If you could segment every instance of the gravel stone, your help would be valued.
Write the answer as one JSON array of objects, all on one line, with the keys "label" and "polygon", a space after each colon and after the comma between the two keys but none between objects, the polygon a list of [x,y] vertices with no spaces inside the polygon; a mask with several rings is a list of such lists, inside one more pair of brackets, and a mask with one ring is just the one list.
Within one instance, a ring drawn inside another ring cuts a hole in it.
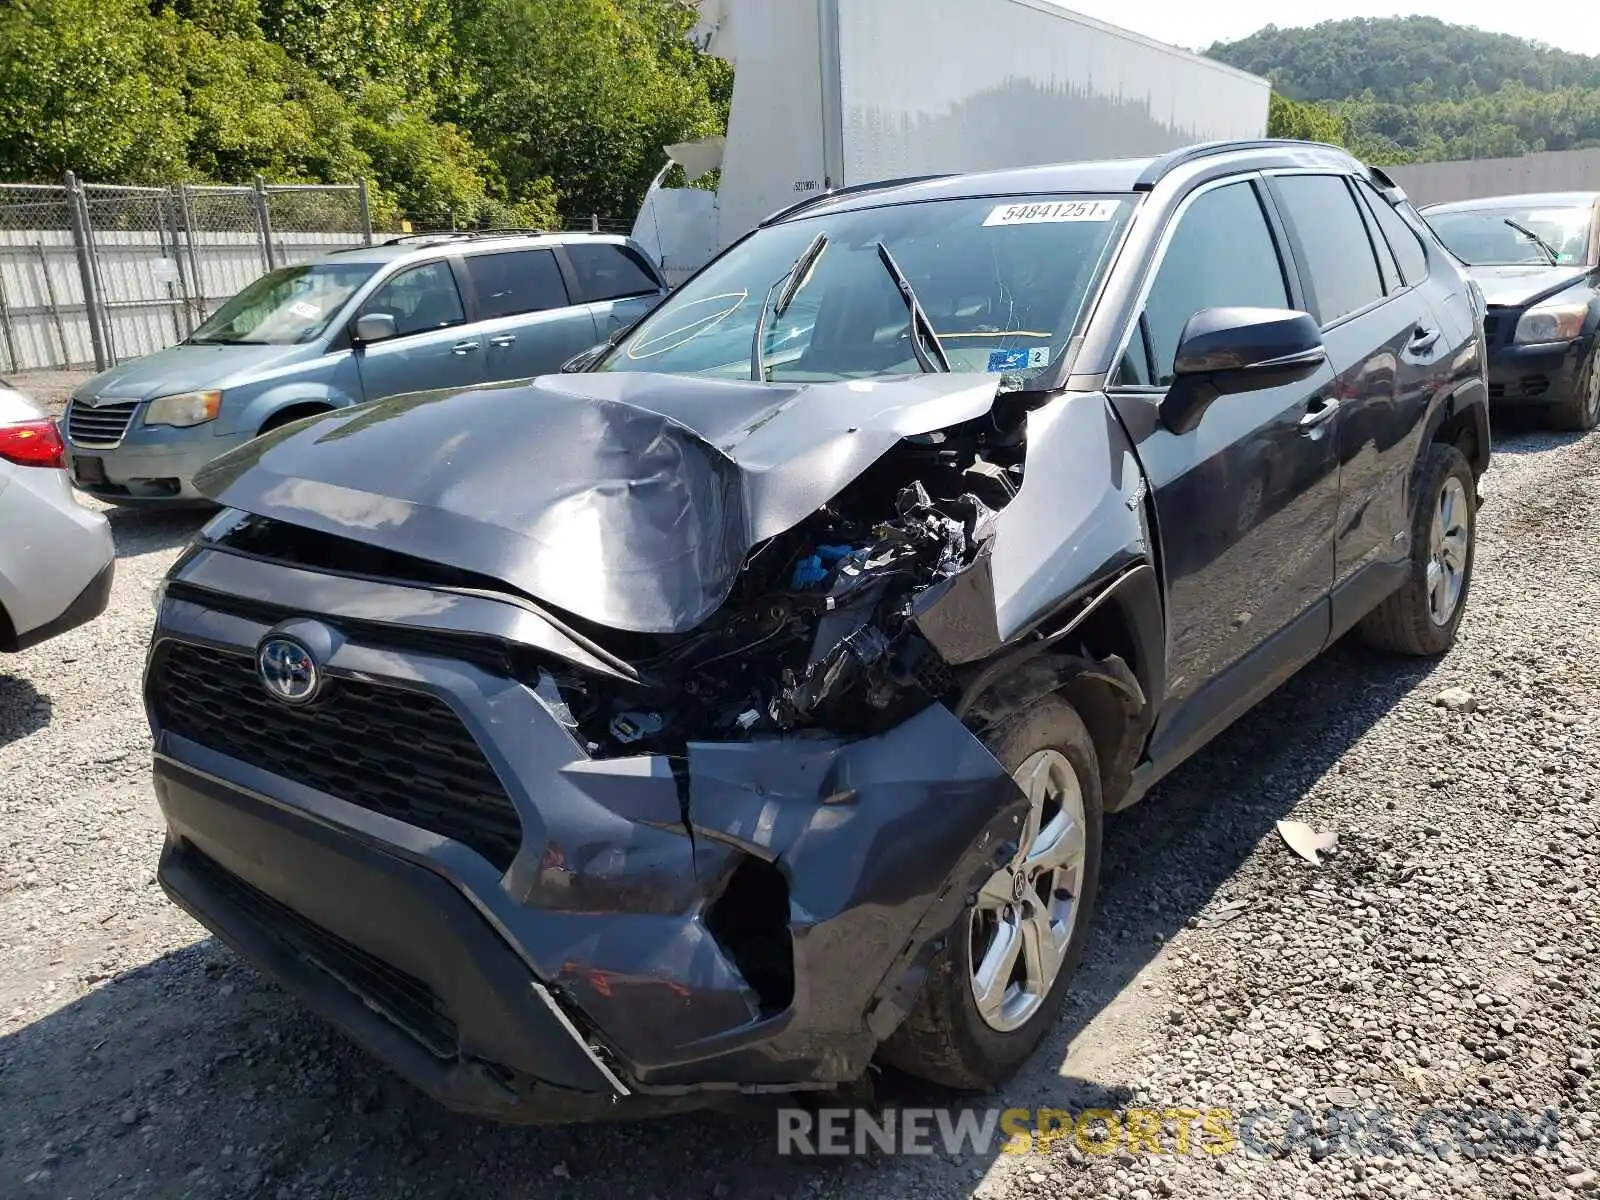
[{"label": "gravel stone", "polygon": [[[165,898],[153,877],[164,834],[149,782],[150,740],[139,696],[152,589],[204,515],[112,512],[120,562],[110,610],[98,622],[0,664],[0,1197],[440,1199],[468,1194],[546,1200],[582,1195],[779,1198],[1116,1197],[1523,1200],[1597,1193],[1600,1019],[1592,965],[1600,959],[1600,558],[1600,436],[1500,432],[1480,520],[1476,574],[1458,645],[1438,663],[1388,658],[1346,641],[1306,668],[1134,808],[1108,820],[1097,925],[1059,1023],[1021,1074],[975,1107],[1259,1112],[1268,1154],[1210,1153],[1202,1119],[1189,1122],[1189,1154],[1176,1153],[1169,1120],[1161,1153],[1088,1153],[1065,1135],[1046,1153],[983,1153],[804,1159],[777,1155],[772,1103],[651,1123],[536,1129],[499,1127],[441,1111],[253,973]],[[1319,867],[1287,858],[1274,825],[1283,818],[1340,834]],[[1390,1111],[1392,1141],[1351,1151],[1328,1110]],[[879,1095],[900,1107],[944,1106],[952,1099],[884,1076]],[[1442,1113],[1425,1154],[1414,1125],[1433,1106]],[[1441,701],[1460,689],[1472,705]]]}]

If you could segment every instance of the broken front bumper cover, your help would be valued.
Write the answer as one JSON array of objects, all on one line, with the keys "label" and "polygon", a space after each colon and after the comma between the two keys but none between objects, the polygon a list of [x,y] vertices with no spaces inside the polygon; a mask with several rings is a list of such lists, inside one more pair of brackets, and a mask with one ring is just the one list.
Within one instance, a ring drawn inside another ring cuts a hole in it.
[{"label": "broken front bumper cover", "polygon": [[[523,826],[522,846],[504,873],[461,843],[300,784],[157,725],[155,786],[171,831],[159,874],[168,892],[209,928],[408,1079],[450,1107],[516,1121],[564,1120],[692,1107],[716,1093],[824,1087],[854,1081],[915,1000],[927,962],[977,886],[1009,855],[1025,801],[1001,766],[949,710],[935,704],[881,736],[850,742],[828,737],[791,737],[744,743],[691,744],[680,767],[660,756],[590,760],[534,690],[484,673],[470,663],[366,645],[329,623],[327,672],[436,695],[458,713],[502,779]],[[221,612],[176,590],[163,604],[152,662],[167,642],[251,650],[275,627],[260,610]],[[781,882],[786,909],[763,931],[718,910],[745,906],[741,880],[753,873]]]}]

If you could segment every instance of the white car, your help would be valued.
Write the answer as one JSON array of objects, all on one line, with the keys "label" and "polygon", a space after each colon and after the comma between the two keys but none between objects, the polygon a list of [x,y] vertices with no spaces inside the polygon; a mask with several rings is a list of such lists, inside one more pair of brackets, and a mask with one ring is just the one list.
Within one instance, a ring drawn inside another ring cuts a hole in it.
[{"label": "white car", "polygon": [[64,467],[64,444],[56,424],[10,385],[0,380],[0,652],[22,650],[93,619],[106,608],[114,575],[114,546],[106,518],[81,506],[74,498]]}]

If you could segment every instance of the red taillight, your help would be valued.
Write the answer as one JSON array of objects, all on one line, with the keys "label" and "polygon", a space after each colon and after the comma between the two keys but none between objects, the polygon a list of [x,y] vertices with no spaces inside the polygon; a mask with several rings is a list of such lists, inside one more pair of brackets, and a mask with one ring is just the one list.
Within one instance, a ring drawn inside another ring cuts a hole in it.
[{"label": "red taillight", "polygon": [[0,459],[24,466],[35,466],[59,469],[65,467],[65,446],[55,422],[47,418],[18,424],[0,426]]}]

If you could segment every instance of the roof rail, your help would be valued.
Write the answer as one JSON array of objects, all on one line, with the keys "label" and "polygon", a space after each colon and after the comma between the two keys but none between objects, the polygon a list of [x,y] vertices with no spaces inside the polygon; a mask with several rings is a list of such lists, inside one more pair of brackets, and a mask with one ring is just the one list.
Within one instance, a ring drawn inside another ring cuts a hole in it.
[{"label": "roof rail", "polygon": [[935,173],[868,182],[835,189],[826,189],[774,212],[758,223],[758,229],[779,222],[813,205],[846,196],[878,190],[883,190],[950,177],[954,173]]},{"label": "roof rail", "polygon": [[423,232],[400,235],[386,240],[380,244],[387,246],[414,244],[423,245],[456,240],[471,240],[485,238],[528,236],[544,236],[551,231],[527,228],[488,228],[484,229]]},{"label": "roof rail", "polygon": [[1287,147],[1313,147],[1335,151],[1348,156],[1348,151],[1330,144],[1291,139],[1273,139],[1269,138],[1210,142],[1183,147],[1157,157],[1141,173],[1134,184],[1134,191],[1150,191],[1169,173],[1179,167],[1204,158],[1237,151],[1280,149]]}]

